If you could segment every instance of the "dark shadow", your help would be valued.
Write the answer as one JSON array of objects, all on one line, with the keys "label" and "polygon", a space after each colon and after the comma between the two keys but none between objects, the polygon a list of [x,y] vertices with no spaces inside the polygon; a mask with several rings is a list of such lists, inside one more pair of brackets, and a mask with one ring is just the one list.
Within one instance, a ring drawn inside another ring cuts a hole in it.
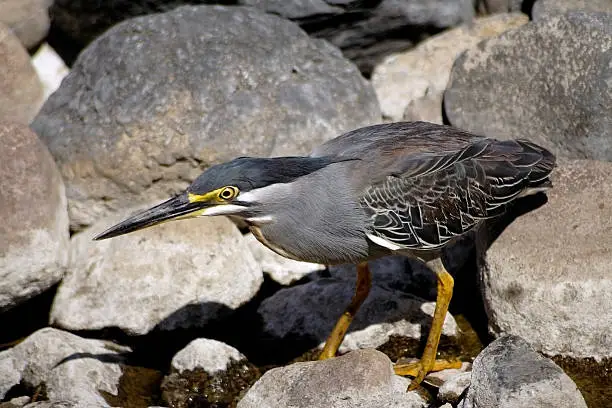
[{"label": "dark shadow", "polygon": [[56,293],[58,285],[56,284],[40,294],[8,310],[0,312],[0,351],[11,347],[21,340],[38,330],[47,326],[52,303]]}]

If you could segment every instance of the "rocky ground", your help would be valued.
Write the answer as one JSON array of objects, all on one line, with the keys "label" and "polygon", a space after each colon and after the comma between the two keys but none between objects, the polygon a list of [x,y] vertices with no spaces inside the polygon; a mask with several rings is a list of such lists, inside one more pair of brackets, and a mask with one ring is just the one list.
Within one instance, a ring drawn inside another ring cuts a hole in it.
[{"label": "rocky ground", "polygon": [[[612,18],[612,1],[548,0],[323,1],[236,1],[230,6],[206,5],[213,1],[155,1],[4,0],[0,6],[0,278],[0,407],[444,407],[612,407]],[[526,138],[550,148],[559,158],[549,194],[521,201],[513,210],[447,251],[445,260],[456,281],[454,298],[444,325],[440,356],[461,358],[462,368],[431,374],[418,391],[405,392],[409,380],[393,374],[392,362],[420,355],[434,306],[435,278],[422,264],[397,256],[372,262],[373,287],[335,359],[313,362],[335,320],[353,295],[354,266],[329,267],[284,259],[260,245],[251,235],[226,218],[174,222],[100,243],[90,239],[127,214],[178,192],[206,168],[239,155],[266,156],[301,154],[343,132],[369,124],[399,120],[423,120],[449,124],[495,138]]]}]

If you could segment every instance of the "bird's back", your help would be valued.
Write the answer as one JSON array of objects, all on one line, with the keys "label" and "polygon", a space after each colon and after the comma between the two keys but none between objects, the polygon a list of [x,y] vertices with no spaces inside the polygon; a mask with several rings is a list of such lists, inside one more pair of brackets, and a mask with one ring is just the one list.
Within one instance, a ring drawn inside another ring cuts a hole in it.
[{"label": "bird's back", "polygon": [[470,230],[483,219],[501,214],[509,203],[519,197],[550,186],[549,175],[555,164],[555,158],[549,151],[526,140],[500,141],[473,135],[452,127],[422,122],[401,122],[371,126],[349,132],[320,146],[313,151],[313,156],[325,156],[348,160],[347,165],[352,167],[354,176],[351,180],[370,221],[368,236],[375,244],[392,250],[415,249],[439,249],[453,239]]}]

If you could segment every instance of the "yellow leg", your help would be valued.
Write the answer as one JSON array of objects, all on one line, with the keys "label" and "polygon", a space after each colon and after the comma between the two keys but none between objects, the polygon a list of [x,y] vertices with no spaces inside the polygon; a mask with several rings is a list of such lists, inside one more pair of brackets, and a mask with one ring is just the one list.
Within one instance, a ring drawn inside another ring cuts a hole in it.
[{"label": "yellow leg", "polygon": [[353,319],[359,308],[368,296],[371,286],[371,274],[367,262],[357,264],[357,279],[355,292],[349,305],[336,323],[334,328],[327,339],[323,350],[318,360],[322,360],[334,357],[343,340],[346,333]]},{"label": "yellow leg", "polygon": [[415,376],[407,390],[415,390],[429,372],[450,368],[459,368],[462,364],[457,361],[436,360],[436,356],[443,325],[450,301],[452,297],[454,281],[453,277],[447,272],[440,258],[427,262],[427,266],[435,272],[437,277],[437,295],[436,304],[431,326],[423,354],[419,362],[408,364],[396,365],[394,368],[396,374]]}]

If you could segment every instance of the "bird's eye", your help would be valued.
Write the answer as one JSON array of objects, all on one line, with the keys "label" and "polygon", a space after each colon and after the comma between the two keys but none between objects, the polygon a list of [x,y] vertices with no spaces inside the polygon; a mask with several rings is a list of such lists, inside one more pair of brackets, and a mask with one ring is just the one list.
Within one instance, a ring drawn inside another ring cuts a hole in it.
[{"label": "bird's eye", "polygon": [[233,199],[238,193],[238,189],[235,187],[229,186],[231,187],[226,187],[221,190],[218,195],[219,198],[225,201]]}]

